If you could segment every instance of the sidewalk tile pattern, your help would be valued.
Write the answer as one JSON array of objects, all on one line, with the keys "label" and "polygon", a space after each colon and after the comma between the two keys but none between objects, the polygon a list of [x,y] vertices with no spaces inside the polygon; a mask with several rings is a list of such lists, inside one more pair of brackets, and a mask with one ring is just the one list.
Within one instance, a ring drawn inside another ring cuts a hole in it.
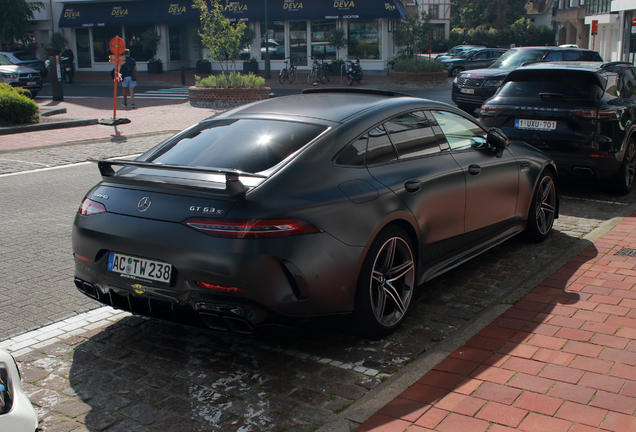
[{"label": "sidewalk tile pattern", "polygon": [[358,432],[385,431],[476,431],[579,432],[602,431],[628,432],[636,430],[636,337],[636,258],[617,254],[623,248],[636,249],[636,212],[552,275],[474,337],[357,428]]}]

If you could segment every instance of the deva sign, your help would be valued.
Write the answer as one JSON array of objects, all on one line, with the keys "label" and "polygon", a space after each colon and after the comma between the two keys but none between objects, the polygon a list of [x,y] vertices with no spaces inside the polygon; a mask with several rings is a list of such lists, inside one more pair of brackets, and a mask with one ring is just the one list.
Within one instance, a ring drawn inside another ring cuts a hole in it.
[{"label": "deva sign", "polygon": [[285,2],[283,6],[283,9],[292,9],[294,10],[299,9],[303,9],[303,3],[301,2],[297,3],[293,2]]},{"label": "deva sign", "polygon": [[169,8],[168,13],[171,14],[177,14],[186,13],[186,6],[172,5],[170,5]]},{"label": "deva sign", "polygon": [[80,11],[68,10],[64,12],[64,18],[68,18],[72,19],[79,18],[80,16]]},{"label": "deva sign", "polygon": [[113,8],[113,9],[111,13],[112,16],[123,16],[128,15],[128,9],[124,9],[120,7]]},{"label": "deva sign", "polygon": [[336,8],[346,8],[355,7],[354,1],[334,1],[334,3],[333,7]]}]

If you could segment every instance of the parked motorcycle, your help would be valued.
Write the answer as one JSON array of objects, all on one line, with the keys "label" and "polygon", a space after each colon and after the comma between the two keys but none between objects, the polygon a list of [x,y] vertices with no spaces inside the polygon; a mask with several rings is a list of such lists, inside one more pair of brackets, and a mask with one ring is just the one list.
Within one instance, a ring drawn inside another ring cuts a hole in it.
[{"label": "parked motorcycle", "polygon": [[347,63],[349,63],[347,70],[347,77],[348,85],[351,86],[355,80],[360,83],[363,77],[363,72],[360,63],[359,58],[355,62],[347,60]]},{"label": "parked motorcycle", "polygon": [[69,57],[61,57],[60,62],[61,76],[62,80],[69,84],[73,82],[74,72],[73,65]]}]

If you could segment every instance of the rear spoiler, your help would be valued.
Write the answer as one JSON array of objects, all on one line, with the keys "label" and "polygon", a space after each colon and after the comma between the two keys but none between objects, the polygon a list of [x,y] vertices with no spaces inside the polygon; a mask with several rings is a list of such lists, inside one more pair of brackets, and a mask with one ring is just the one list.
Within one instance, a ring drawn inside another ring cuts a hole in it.
[{"label": "rear spoiler", "polygon": [[121,160],[122,159],[102,160],[88,158],[89,162],[97,163],[100,173],[104,179],[113,179],[116,175],[116,171],[111,167],[116,166],[123,166],[174,171],[191,172],[196,172],[212,174],[225,174],[226,187],[225,190],[226,194],[231,196],[245,193],[247,189],[238,177],[241,176],[259,178],[268,178],[264,175],[246,172],[231,169],[208,167],[198,167],[179,165],[164,164],[149,162]]}]

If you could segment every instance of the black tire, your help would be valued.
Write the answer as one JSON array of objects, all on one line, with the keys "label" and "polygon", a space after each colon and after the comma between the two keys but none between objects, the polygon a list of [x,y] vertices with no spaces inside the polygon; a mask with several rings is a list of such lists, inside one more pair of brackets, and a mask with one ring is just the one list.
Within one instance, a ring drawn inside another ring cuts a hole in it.
[{"label": "black tire", "polygon": [[615,191],[622,195],[628,194],[632,188],[636,171],[636,141],[632,138],[630,138],[627,144],[624,157],[620,168],[613,180]]},{"label": "black tire", "polygon": [[70,73],[66,73],[64,78],[67,83],[70,84],[73,82],[73,77]]},{"label": "black tire", "polygon": [[295,66],[291,68],[289,75],[289,83],[291,84],[295,81],[296,77],[296,68]]},{"label": "black tire", "polygon": [[537,242],[545,240],[551,232],[556,214],[557,196],[556,185],[554,175],[548,171],[544,171],[540,177],[535,190],[530,208],[527,222],[526,233],[527,237],[531,240]]},{"label": "black tire", "polygon": [[353,75],[349,74],[347,76],[347,80],[348,86],[351,86],[353,84],[354,80],[354,79]]},{"label": "black tire", "polygon": [[281,70],[279,73],[279,81],[280,85],[283,85],[286,78],[287,73],[286,70]]},{"label": "black tire", "polygon": [[450,73],[450,76],[455,77],[459,76],[459,75],[463,70],[462,68],[456,67],[457,68],[453,68]]},{"label": "black tire", "polygon": [[329,81],[328,80],[326,76],[325,70],[321,68],[321,69],[318,70],[318,77],[319,81],[323,84],[325,84]]},{"label": "black tire", "polygon": [[404,230],[396,226],[383,230],[371,245],[362,267],[356,289],[355,308],[352,317],[352,327],[355,333],[369,337],[383,337],[395,331],[402,323],[412,299],[416,280],[416,261],[411,240]]},{"label": "black tire", "polygon": [[307,80],[308,84],[313,84],[315,81],[316,83],[316,71],[317,70],[313,69],[308,72]]},{"label": "black tire", "polygon": [[30,91],[31,95],[31,98],[34,99],[35,99],[36,95],[37,97],[38,91],[34,91],[32,90]]}]

